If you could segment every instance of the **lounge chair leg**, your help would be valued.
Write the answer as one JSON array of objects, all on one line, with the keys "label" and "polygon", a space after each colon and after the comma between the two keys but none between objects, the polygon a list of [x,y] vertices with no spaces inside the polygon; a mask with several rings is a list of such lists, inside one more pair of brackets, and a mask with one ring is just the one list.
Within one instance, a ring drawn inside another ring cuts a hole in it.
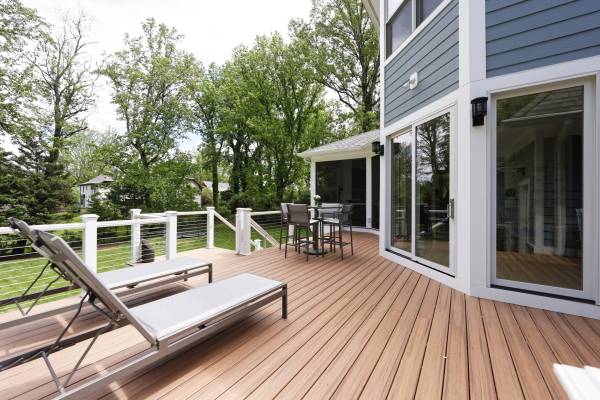
[{"label": "lounge chair leg", "polygon": [[212,283],[213,281],[213,267],[211,262],[208,266],[208,283]]},{"label": "lounge chair leg", "polygon": [[287,285],[285,285],[282,290],[282,317],[283,319],[287,319],[288,315],[288,300],[287,289]]}]

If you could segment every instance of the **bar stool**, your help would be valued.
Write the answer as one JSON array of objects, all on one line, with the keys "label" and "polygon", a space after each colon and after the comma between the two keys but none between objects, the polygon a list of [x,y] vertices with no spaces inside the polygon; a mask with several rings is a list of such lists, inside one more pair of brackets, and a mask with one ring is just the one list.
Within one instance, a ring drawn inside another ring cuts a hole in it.
[{"label": "bar stool", "polygon": [[[344,247],[350,244],[351,250],[351,255],[354,255],[353,246],[352,217],[352,204],[343,204],[340,209],[336,214],[334,218],[324,218],[321,225],[322,241],[330,244],[335,252],[336,247],[339,246],[342,260],[344,259]],[[345,243],[343,233],[345,227],[349,228],[350,241]],[[330,232],[328,236],[324,238],[324,233],[327,226],[329,227]]]}]

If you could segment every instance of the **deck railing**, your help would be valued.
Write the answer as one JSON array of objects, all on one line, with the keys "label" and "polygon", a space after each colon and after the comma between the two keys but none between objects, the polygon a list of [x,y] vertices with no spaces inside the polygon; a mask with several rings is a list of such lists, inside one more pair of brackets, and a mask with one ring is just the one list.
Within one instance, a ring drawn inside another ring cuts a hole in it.
[{"label": "deck railing", "polygon": [[[169,211],[162,213],[143,213],[138,209],[130,209],[130,218],[125,220],[98,221],[98,215],[88,214],[81,216],[81,222],[60,224],[34,225],[33,229],[52,232],[63,238],[82,257],[89,268],[96,272],[103,272],[124,267],[140,260],[142,253],[142,241],[150,245],[155,257],[174,258],[181,252],[195,249],[220,247],[235,250],[237,254],[246,255],[261,248],[278,245],[276,230],[279,226],[280,215],[279,211],[255,212],[247,208],[238,209],[234,221],[227,220],[211,206],[204,211],[187,211],[183,212]],[[8,227],[0,227],[0,312],[14,307],[15,302],[42,270],[46,262],[31,247],[29,243]],[[73,288],[57,282],[43,302],[71,295]],[[29,288],[31,293],[41,292],[55,277],[49,273],[40,278],[34,287]],[[23,299],[25,304],[29,299]]]}]

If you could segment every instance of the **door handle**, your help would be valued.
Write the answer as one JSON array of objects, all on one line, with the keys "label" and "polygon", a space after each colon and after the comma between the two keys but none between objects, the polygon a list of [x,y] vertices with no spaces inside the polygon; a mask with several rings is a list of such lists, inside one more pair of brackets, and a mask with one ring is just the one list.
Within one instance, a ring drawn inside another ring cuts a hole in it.
[{"label": "door handle", "polygon": [[447,207],[447,214],[449,218],[454,219],[455,200],[453,199],[454,198],[450,199],[448,204]]}]

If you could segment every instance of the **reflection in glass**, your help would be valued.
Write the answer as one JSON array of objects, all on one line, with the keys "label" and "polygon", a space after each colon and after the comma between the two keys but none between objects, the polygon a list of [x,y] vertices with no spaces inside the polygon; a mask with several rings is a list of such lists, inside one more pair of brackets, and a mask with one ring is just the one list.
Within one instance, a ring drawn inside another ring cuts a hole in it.
[{"label": "reflection in glass", "polygon": [[417,18],[416,25],[418,26],[441,4],[442,0],[420,0],[416,2],[417,8]]},{"label": "reflection in glass", "polygon": [[497,278],[574,289],[582,289],[583,188],[583,86],[497,100],[497,159],[496,268]]},{"label": "reflection in glass", "polygon": [[392,233],[391,238],[393,247],[409,252],[411,252],[412,247],[411,243],[412,221],[412,190],[411,186],[412,178],[412,141],[410,132],[396,137],[392,141],[392,224],[391,223]]},{"label": "reflection in glass", "polygon": [[449,200],[450,144],[450,114],[449,112],[416,127],[416,207],[415,217],[416,237],[416,256],[443,266],[449,266],[449,217],[447,211]]},{"label": "reflection in glass", "polygon": [[409,37],[412,32],[412,1],[409,0],[404,3],[396,13],[391,18],[387,25],[387,32],[386,36],[387,40],[387,56],[391,54]]}]

